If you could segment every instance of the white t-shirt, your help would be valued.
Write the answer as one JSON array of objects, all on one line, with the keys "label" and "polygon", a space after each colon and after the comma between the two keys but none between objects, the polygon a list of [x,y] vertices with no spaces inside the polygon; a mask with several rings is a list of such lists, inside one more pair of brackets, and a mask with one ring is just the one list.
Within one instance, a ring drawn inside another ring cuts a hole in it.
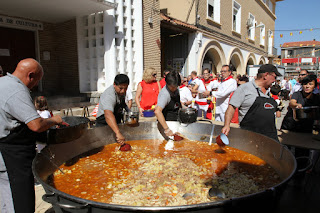
[{"label": "white t-shirt", "polygon": [[125,102],[127,105],[129,101],[132,100],[132,89],[131,91],[130,87],[128,87],[126,93],[125,100]]},{"label": "white t-shirt", "polygon": [[42,110],[44,111],[37,110],[37,111],[41,118],[51,118],[51,115],[49,111],[47,110]]},{"label": "white t-shirt", "polygon": [[[203,82],[203,81],[198,78],[194,79],[193,79],[191,83],[196,83],[194,84],[199,85],[198,89],[198,93],[195,99],[196,102],[207,102],[207,99],[205,98],[200,99],[199,97],[199,93],[202,93],[206,91],[206,88]],[[208,110],[208,105],[198,105],[199,109],[206,111]]]},{"label": "white t-shirt", "polygon": [[219,88],[217,87],[221,84],[220,83],[218,80],[214,80],[210,82],[208,86],[206,86],[207,88],[207,90],[212,91],[212,89],[214,89]]},{"label": "white t-shirt", "polygon": [[[183,88],[179,88],[180,97],[180,101],[183,103],[188,101],[192,101],[193,97],[192,98],[192,94],[189,88],[187,87],[181,87]],[[190,105],[192,104],[188,105],[188,108]]]},{"label": "white t-shirt", "polygon": [[212,96],[216,97],[216,114],[223,114],[226,112],[230,98],[230,94],[236,90],[237,88],[237,84],[236,80],[231,78],[232,79],[227,80],[223,82],[218,86],[218,90],[212,92]]},{"label": "white t-shirt", "polygon": [[284,79],[281,81],[281,89],[286,89],[285,85],[287,81]]}]

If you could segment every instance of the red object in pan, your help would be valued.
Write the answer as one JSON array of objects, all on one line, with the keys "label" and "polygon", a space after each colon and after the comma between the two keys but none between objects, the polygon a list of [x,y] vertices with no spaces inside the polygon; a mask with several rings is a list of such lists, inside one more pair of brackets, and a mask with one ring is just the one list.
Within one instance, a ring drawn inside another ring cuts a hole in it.
[{"label": "red object in pan", "polygon": [[56,127],[59,128],[64,127],[68,127],[71,125],[69,123],[62,121],[63,122]]},{"label": "red object in pan", "polygon": [[120,146],[119,150],[122,151],[130,151],[131,149],[131,145],[129,144],[124,143],[124,144]]},{"label": "red object in pan", "polygon": [[174,141],[180,141],[184,139],[183,137],[177,134],[174,134]]}]

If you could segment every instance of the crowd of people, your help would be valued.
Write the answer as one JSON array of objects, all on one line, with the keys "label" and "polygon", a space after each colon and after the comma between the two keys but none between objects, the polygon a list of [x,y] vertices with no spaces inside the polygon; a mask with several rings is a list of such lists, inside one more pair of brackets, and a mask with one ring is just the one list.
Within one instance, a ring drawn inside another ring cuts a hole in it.
[{"label": "crowd of people", "polygon": [[[281,126],[282,129],[301,132],[311,132],[313,119],[297,120],[295,116],[295,110],[307,106],[320,106],[319,81],[315,75],[305,70],[301,70],[298,79],[284,77],[283,81],[277,81],[277,77],[281,76],[276,67],[270,64],[260,65],[256,78],[250,81],[247,75],[234,76],[229,65],[223,65],[217,76],[208,69],[204,69],[200,74],[192,70],[191,75],[184,77],[179,72],[166,70],[161,80],[157,82],[157,71],[153,68],[148,68],[144,71],[143,80],[138,84],[135,101],[142,117],[145,110],[153,110],[166,135],[173,136],[174,132],[167,126],[167,121],[177,121],[180,108],[189,107],[197,109],[198,116],[223,122],[222,133],[229,135],[231,122],[239,123],[240,128],[260,133],[278,141],[277,130],[275,124],[275,118],[280,116],[280,112],[283,108],[282,100],[290,100],[288,111]],[[53,116],[48,109],[47,100],[42,96],[37,97],[33,103],[29,90],[36,86],[43,76],[43,70],[40,64],[32,59],[23,59],[13,73],[0,78],[0,123],[0,164],[1,212],[35,212],[34,180],[31,169],[31,164],[35,155],[37,134],[46,131],[52,126],[63,123],[61,116]],[[130,110],[132,105],[132,92],[127,90],[130,83],[129,77],[124,74],[117,74],[114,79],[114,83],[107,88],[101,95],[96,114],[96,125],[108,125],[114,132],[118,143],[123,145],[126,140],[118,125],[123,119],[123,113]],[[38,150],[44,147],[38,144]]]}]

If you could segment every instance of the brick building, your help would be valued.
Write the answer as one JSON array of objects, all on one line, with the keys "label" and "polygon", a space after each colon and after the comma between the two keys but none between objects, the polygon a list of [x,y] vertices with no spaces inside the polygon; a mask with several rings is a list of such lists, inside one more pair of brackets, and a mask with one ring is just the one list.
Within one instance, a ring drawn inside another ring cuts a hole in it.
[{"label": "brick building", "polygon": [[16,0],[4,0],[0,2],[1,13],[0,16],[0,32],[1,36],[0,45],[0,65],[5,73],[12,73],[20,60],[29,57],[34,58],[40,62],[44,69],[44,76],[37,89],[44,95],[79,95],[80,91],[79,70],[77,31],[77,24],[76,17],[88,15],[96,12],[111,9],[115,5],[108,2],[102,3],[98,1],[78,0],[35,1],[35,0],[22,1]]},{"label": "brick building", "polygon": [[317,41],[313,40],[311,41],[307,41],[287,42],[281,45],[281,63],[286,69],[286,73],[289,75],[293,75],[297,76],[299,71],[299,70],[304,69],[318,73],[319,68],[320,46],[320,41]]},{"label": "brick building", "polygon": [[142,78],[143,70],[148,67],[153,67],[157,70],[159,79],[162,71],[167,68],[177,69],[186,75],[193,71],[208,67],[215,72],[219,71],[223,64],[232,64],[239,73],[245,73],[247,65],[252,65],[266,63],[273,57],[273,36],[274,24],[276,17],[274,13],[277,0],[181,0],[110,0],[106,1],[94,0],[45,0],[41,1],[29,0],[27,4],[18,0],[1,0],[0,5],[1,10],[0,19],[0,65],[5,72],[12,72],[19,60],[28,57],[36,58],[42,64],[45,74],[43,79],[39,86],[39,91],[44,95],[77,95],[81,93],[96,96],[112,83],[115,75],[119,73],[124,73],[128,75],[131,82],[130,86],[133,91]]},{"label": "brick building", "polygon": [[[275,10],[277,0],[228,0],[224,1],[220,0],[178,0],[174,1],[166,0],[160,0],[160,9],[164,14],[162,21],[161,29],[164,34],[161,41],[172,40],[180,37],[187,46],[187,50],[179,49],[181,45],[178,43],[170,48],[161,53],[164,54],[162,64],[162,69],[172,68],[176,69],[178,60],[178,65],[183,75],[187,75],[193,70],[201,71],[203,68],[208,67],[215,73],[220,70],[223,64],[231,64],[238,73],[242,74],[246,73],[247,66],[267,63],[275,57],[275,52],[273,46],[273,35],[276,17]],[[185,53],[179,55],[177,49]],[[197,27],[194,30],[191,26]],[[169,23],[172,27],[167,27]],[[180,29],[175,27],[179,25]],[[168,55],[173,57],[167,57]]]}]

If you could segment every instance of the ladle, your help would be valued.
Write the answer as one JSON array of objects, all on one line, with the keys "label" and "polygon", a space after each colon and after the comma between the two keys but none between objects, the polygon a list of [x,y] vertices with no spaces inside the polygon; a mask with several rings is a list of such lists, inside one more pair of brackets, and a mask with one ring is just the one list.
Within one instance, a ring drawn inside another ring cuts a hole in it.
[{"label": "ladle", "polygon": [[216,197],[220,198],[224,198],[226,197],[224,192],[223,192],[218,188],[214,186],[213,187],[209,189],[208,194],[209,198]]},{"label": "ladle", "polygon": [[221,133],[220,135],[216,137],[216,142],[219,146],[220,147],[224,147],[225,145],[229,145],[229,141],[227,136],[225,134]]},{"label": "ladle", "polygon": [[169,139],[165,146],[165,150],[173,150],[174,146],[174,141],[180,141],[184,139],[184,138],[177,133],[173,133],[175,134],[172,136],[168,136]]},{"label": "ladle", "polygon": [[45,155],[43,152],[38,153],[41,154],[51,162],[51,164],[63,174],[65,174],[65,172],[63,172],[63,170],[59,168],[59,166],[52,161],[53,160],[51,159],[55,157],[49,157],[46,153]]},{"label": "ladle", "polygon": [[132,149],[130,144],[125,143],[121,145],[119,149],[121,151],[130,151]]},{"label": "ladle", "polygon": [[185,193],[182,197],[187,200],[190,198],[191,198],[196,195],[193,193]]}]

